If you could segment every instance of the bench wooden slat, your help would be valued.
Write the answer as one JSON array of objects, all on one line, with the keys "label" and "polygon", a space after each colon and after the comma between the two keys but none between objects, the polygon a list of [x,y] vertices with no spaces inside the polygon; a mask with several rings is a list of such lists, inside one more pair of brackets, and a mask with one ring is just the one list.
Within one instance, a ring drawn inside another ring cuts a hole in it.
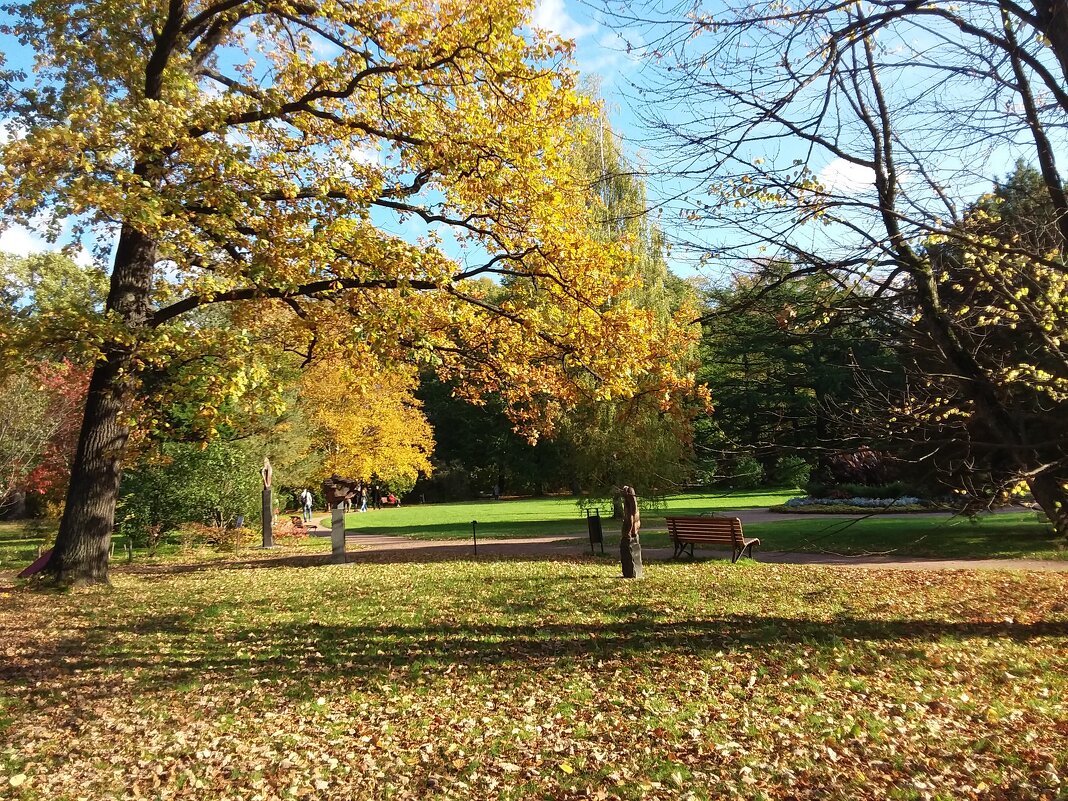
[{"label": "bench wooden slat", "polygon": [[733,550],[732,564],[747,550],[752,558],[752,547],[761,543],[758,538],[744,538],[740,518],[690,517],[667,517],[666,521],[675,549],[674,558],[678,558],[688,547],[692,559],[694,544],[716,543],[729,544]]}]

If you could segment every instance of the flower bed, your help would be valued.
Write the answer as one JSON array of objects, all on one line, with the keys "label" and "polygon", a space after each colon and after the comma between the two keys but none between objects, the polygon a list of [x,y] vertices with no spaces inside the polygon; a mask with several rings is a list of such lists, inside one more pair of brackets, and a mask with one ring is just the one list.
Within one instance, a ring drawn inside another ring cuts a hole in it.
[{"label": "flower bed", "polygon": [[839,505],[855,506],[865,508],[877,508],[887,506],[902,506],[913,505],[922,503],[921,499],[910,496],[905,496],[895,499],[859,497],[845,498],[820,498],[802,497],[789,499],[783,505],[789,508],[804,506]]},{"label": "flower bed", "polygon": [[931,511],[932,507],[917,497],[905,496],[896,499],[859,497],[845,498],[817,498],[805,497],[793,498],[779,506],[771,507],[768,511],[790,513],[876,513],[881,511],[894,512],[918,512]]}]

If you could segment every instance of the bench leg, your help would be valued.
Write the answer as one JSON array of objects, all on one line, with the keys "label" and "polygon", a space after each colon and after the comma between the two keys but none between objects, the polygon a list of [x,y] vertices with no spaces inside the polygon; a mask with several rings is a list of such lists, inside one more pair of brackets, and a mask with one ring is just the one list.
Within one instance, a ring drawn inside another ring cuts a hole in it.
[{"label": "bench leg", "polygon": [[742,552],[741,550],[737,549],[732,549],[732,564],[735,564]]},{"label": "bench leg", "polygon": [[694,552],[694,543],[689,543],[689,556],[691,561],[695,559]]},{"label": "bench leg", "polygon": [[752,558],[752,547],[754,543],[749,543],[748,545],[740,549],[735,549],[732,560],[732,564],[736,563],[738,559],[742,557],[748,550],[748,558]]}]

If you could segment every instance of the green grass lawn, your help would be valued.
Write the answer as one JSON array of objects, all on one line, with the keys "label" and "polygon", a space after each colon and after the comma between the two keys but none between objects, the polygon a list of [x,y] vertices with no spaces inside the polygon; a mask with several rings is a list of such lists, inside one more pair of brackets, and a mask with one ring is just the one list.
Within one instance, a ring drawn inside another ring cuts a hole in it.
[{"label": "green grass lawn", "polygon": [[[800,552],[828,552],[854,555],[884,553],[905,557],[982,558],[1068,558],[1068,554],[1033,513],[983,515],[975,521],[964,518],[917,516],[888,517],[875,516],[859,520],[810,515],[802,519],[747,524],[745,534],[761,538],[764,550]],[[478,520],[479,539],[572,535],[585,538],[586,526],[583,515],[571,498],[473,502],[404,507],[346,515],[347,529],[358,533],[406,536],[421,539],[471,539],[471,520]],[[662,507],[642,509],[643,543],[653,547],[670,547],[667,536],[654,530],[664,528],[665,515],[688,515],[711,511],[768,507],[796,494],[792,489],[767,493],[688,494],[670,497]],[[607,549],[618,541],[613,520],[603,520]]]},{"label": "green grass lawn", "polygon": [[42,522],[12,521],[0,521],[0,570],[24,567],[36,559],[38,547],[42,545],[49,527],[47,523]]},{"label": "green grass lawn", "polygon": [[[0,571],[9,570],[20,571],[36,559],[39,548],[50,547],[54,541],[59,521],[35,520],[31,521],[0,521]],[[155,553],[150,554],[147,548],[136,548],[132,560],[137,564],[164,564],[194,557],[203,560],[226,560],[234,558],[235,552],[205,544],[190,548],[183,547],[175,537],[159,545]],[[286,549],[311,552],[329,551],[329,543],[319,539],[309,538],[295,541],[288,539],[282,541]],[[125,564],[124,548],[125,538],[114,538],[112,564]],[[247,531],[247,547],[240,550],[246,552],[260,542],[259,531]]]},{"label": "green grass lawn", "polygon": [[0,799],[134,798],[649,799],[1055,799],[1068,793],[1068,574],[879,571],[750,563],[653,564],[639,583],[617,579],[618,566],[592,561],[506,561],[284,566],[261,552],[241,568],[217,563],[173,565],[169,572],[113,572],[113,588],[67,593],[11,588],[10,573],[0,576]]},{"label": "green grass lawn", "polygon": [[[966,518],[940,517],[875,517],[859,520],[823,518],[815,517],[789,521],[749,524],[744,527],[746,536],[761,538],[763,549],[794,552],[826,552],[850,555],[879,554],[906,557],[955,558],[1023,558],[1066,559],[1068,554],[1054,537],[1046,524],[1040,522],[1034,513],[986,514],[974,522]],[[668,546],[667,534],[649,533],[642,542]]]},{"label": "green grass lawn", "polygon": [[[573,497],[560,497],[418,505],[411,505],[346,515],[346,528],[363,533],[412,536],[424,539],[448,539],[471,537],[471,520],[477,520],[479,537],[498,538],[576,534],[586,531],[585,515]],[[704,512],[729,509],[766,508],[798,495],[797,489],[784,489],[707,493],[697,493],[669,496],[662,505],[653,507],[642,506],[641,513],[645,525],[662,525],[665,515],[698,515]],[[611,517],[611,505],[603,505],[600,514]],[[330,518],[324,518],[321,523],[329,528]],[[612,525],[610,520],[605,520],[606,529]]]},{"label": "green grass lawn", "polygon": [[[914,516],[869,518],[857,521],[814,515],[799,519],[746,524],[746,535],[762,538],[762,550],[853,554],[885,553],[899,557],[1068,559],[1068,554],[1033,513],[982,516],[977,523],[964,518]],[[408,506],[346,515],[347,526],[353,532],[406,536],[421,539],[471,539],[471,519],[479,520],[479,539],[546,536],[573,537],[585,541],[586,524],[582,513],[571,498],[550,498]],[[765,508],[797,493],[793,490],[773,492],[738,492],[722,494],[690,494],[670,497],[662,507],[643,509],[643,543],[648,547],[670,547],[666,534],[657,532],[666,514],[684,515],[732,509]],[[43,522],[0,523],[0,570],[23,568],[35,559],[38,547],[57,525]],[[142,549],[134,554],[135,563],[159,563],[188,557],[176,543],[165,543],[152,558]],[[612,554],[618,541],[614,522],[605,517],[606,550]],[[330,547],[321,539],[289,544],[306,552],[322,552]],[[198,558],[228,559],[232,554],[199,548]],[[698,557],[722,558],[723,553],[699,548]],[[117,560],[122,561],[121,546],[116,547]]]}]

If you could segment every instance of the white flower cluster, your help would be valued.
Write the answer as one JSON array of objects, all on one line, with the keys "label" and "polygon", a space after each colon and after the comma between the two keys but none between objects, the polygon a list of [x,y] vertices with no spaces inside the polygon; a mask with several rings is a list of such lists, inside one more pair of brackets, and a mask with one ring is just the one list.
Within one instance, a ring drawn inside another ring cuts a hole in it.
[{"label": "white flower cluster", "polygon": [[910,496],[904,496],[896,499],[857,497],[842,499],[801,497],[789,499],[784,503],[785,507],[822,506],[837,506],[841,505],[871,508],[877,508],[893,506],[904,506],[922,503],[921,499]]}]

